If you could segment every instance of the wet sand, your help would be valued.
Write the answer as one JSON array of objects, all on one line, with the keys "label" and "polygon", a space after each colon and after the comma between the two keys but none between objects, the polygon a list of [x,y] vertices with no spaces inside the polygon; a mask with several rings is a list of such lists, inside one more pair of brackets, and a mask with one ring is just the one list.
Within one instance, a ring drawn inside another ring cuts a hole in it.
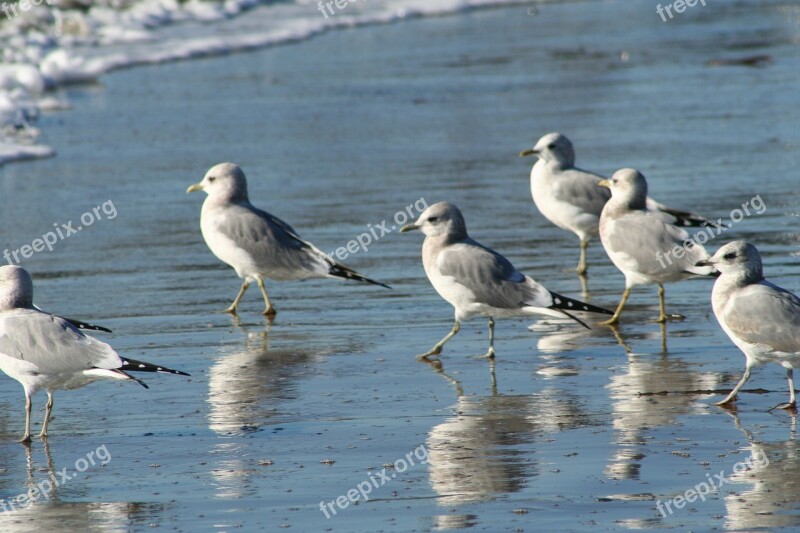
[{"label": "wet sand", "polygon": [[[394,290],[328,280],[268,284],[279,315],[271,325],[258,314],[264,306],[255,288],[244,298],[239,321],[219,312],[234,298],[240,281],[206,249],[199,231],[200,197],[183,193],[213,164],[229,159],[244,166],[253,203],[289,221],[305,237],[329,252],[393,216],[423,198],[428,204],[447,199],[462,207],[472,237],[498,250],[553,291],[613,308],[624,281],[595,241],[589,251],[588,295],[571,269],[577,261],[578,239],[552,226],[537,213],[529,195],[529,163],[515,155],[547,131],[564,131],[576,145],[578,166],[608,174],[621,166],[635,166],[648,177],[654,198],[720,218],[758,194],[768,208],[707,245],[711,250],[733,238],[748,238],[762,250],[768,279],[799,292],[798,240],[797,21],[780,1],[705,7],[663,24],[650,6],[620,1],[543,6],[533,17],[522,6],[331,33],[306,42],[251,53],[115,72],[99,86],[69,89],[75,110],[40,120],[57,158],[2,168],[0,204],[4,246],[15,248],[111,199],[117,212],[27,260],[41,308],[108,326],[116,333],[102,337],[127,356],[186,370],[193,377],[150,376],[150,391],[132,384],[99,383],[75,392],[58,392],[48,447],[34,441],[30,453],[14,441],[22,431],[23,393],[10,378],[0,388],[0,497],[10,499],[64,468],[76,475],[34,506],[0,514],[1,531],[423,531],[466,528],[485,531],[796,528],[800,522],[794,417],[766,410],[787,396],[783,370],[776,366],[756,370],[741,399],[736,416],[712,405],[740,376],[745,360],[720,329],[710,309],[711,280],[693,280],[666,287],[668,308],[688,319],[659,328],[655,288],[635,289],[618,336],[601,325],[588,331],[568,322],[498,320],[495,365],[468,356],[486,351],[486,323],[476,318],[447,345],[439,367],[414,360],[452,327],[452,309],[430,288],[420,262],[421,235],[391,232],[346,262]],[[656,507],[722,471],[729,481],[720,491],[663,517]],[[381,472],[390,479],[329,519],[319,508]],[[707,61],[767,53],[775,60],[765,67],[707,66]],[[104,445],[112,460],[77,473],[75,462]],[[763,450],[770,464],[734,476],[734,465]],[[386,467],[425,445],[426,458],[401,472]],[[43,414],[44,396],[35,397],[37,423]]]}]

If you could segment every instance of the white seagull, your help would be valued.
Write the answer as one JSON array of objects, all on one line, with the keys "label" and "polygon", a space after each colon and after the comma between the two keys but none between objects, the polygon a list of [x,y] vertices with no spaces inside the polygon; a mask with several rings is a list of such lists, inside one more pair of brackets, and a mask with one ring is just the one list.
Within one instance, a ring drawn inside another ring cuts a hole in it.
[{"label": "white seagull", "polygon": [[240,167],[232,163],[221,163],[210,168],[201,182],[190,186],[186,192],[204,191],[208,195],[203,204],[201,212],[201,229],[205,242],[216,257],[233,268],[244,281],[234,301],[225,311],[234,314],[250,283],[256,281],[262,293],[265,303],[264,315],[274,317],[277,312],[268,297],[262,278],[277,280],[298,280],[312,278],[339,278],[359,281],[391,288],[387,285],[370,279],[342,264],[335,261],[308,241],[303,240],[293,228],[280,219],[253,206],[249,201],[246,178]]},{"label": "white seagull", "polygon": [[610,311],[559,295],[548,290],[530,277],[519,272],[505,257],[473,240],[468,236],[464,219],[459,209],[454,205],[447,202],[439,202],[427,208],[415,222],[402,227],[401,232],[419,229],[426,235],[422,249],[423,265],[428,278],[438,293],[455,308],[455,323],[451,331],[428,352],[418,357],[423,358],[440,354],[443,346],[459,331],[461,322],[476,315],[487,316],[489,320],[489,348],[484,357],[494,358],[494,318],[537,314],[558,317],[566,316],[588,328],[583,322],[571,315],[568,311],[580,311],[600,313],[611,315]]},{"label": "white seagull", "polygon": [[[586,249],[591,238],[598,235],[600,217],[604,206],[611,196],[609,190],[597,188],[597,184],[605,177],[575,167],[575,154],[571,141],[561,133],[549,133],[540,138],[533,148],[520,152],[520,157],[535,155],[538,159],[530,172],[530,183],[533,200],[539,211],[552,223],[561,228],[575,233],[580,238],[580,256],[577,272],[584,275],[587,271],[586,258]],[[648,210],[662,213],[666,222],[681,226],[698,226],[715,224],[702,216],[670,208],[648,197],[646,203]]]},{"label": "white seagull", "polygon": [[794,409],[796,405],[793,377],[793,367],[800,365],[800,297],[766,280],[763,275],[761,257],[756,247],[746,241],[733,241],[720,248],[711,258],[699,262],[700,265],[712,265],[721,273],[712,290],[712,306],[716,317],[724,331],[746,357],[746,367],[742,377],[730,394],[716,405],[725,405],[735,401],[737,394],[750,377],[752,367],[770,362],[778,363],[785,368],[789,387],[789,401],[773,408]]},{"label": "white seagull", "polygon": [[134,380],[146,388],[143,382],[127,373],[132,371],[169,373],[189,376],[186,373],[134,360],[121,358],[109,345],[85,334],[67,320],[40,310],[33,305],[33,286],[31,277],[26,270],[17,266],[7,265],[0,267],[0,370],[21,383],[24,389],[26,400],[26,415],[25,432],[20,442],[30,442],[31,397],[39,390],[44,389],[48,395],[45,417],[39,437],[46,437],[48,424],[53,406],[53,391],[76,389],[95,381],[105,379]]},{"label": "white seagull", "polygon": [[697,262],[710,257],[702,245],[688,241],[688,245],[683,247],[689,236],[685,230],[665,221],[662,214],[648,210],[646,205],[647,183],[644,176],[635,169],[623,169],[616,172],[610,180],[602,180],[597,185],[610,188],[612,196],[603,209],[600,220],[600,235],[602,243],[611,260],[625,276],[625,288],[618,306],[612,318],[602,324],[609,325],[616,324],[628,298],[632,287],[645,284],[657,284],[659,288],[659,323],[671,318],[683,319],[681,315],[666,315],[663,283],[678,281],[696,276],[708,276],[716,273],[712,266],[697,266]]}]

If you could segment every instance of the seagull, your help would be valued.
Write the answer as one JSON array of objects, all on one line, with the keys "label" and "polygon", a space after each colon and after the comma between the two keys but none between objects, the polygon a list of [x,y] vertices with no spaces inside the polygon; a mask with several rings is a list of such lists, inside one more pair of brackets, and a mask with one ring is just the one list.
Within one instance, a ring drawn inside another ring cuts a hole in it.
[{"label": "seagull", "polygon": [[[604,206],[611,196],[609,190],[597,188],[597,184],[605,177],[574,167],[575,157],[572,142],[561,133],[549,133],[540,138],[533,148],[520,152],[519,157],[534,155],[538,158],[532,169],[530,176],[532,197],[539,211],[551,222],[561,228],[575,233],[580,238],[580,256],[577,272],[582,275],[587,271],[586,252],[590,239],[599,233],[599,220]],[[713,225],[714,223],[702,216],[668,207],[647,197],[647,210],[662,213],[665,221],[681,226],[694,226]]]},{"label": "seagull", "polygon": [[688,240],[690,236],[685,230],[665,221],[660,213],[647,210],[647,183],[644,176],[636,169],[621,169],[615,173],[610,180],[602,180],[596,185],[610,188],[613,197],[606,203],[601,215],[599,230],[602,243],[611,260],[625,276],[626,284],[621,300],[612,318],[601,324],[616,325],[633,286],[647,284],[658,284],[660,311],[658,322],[663,323],[669,319],[683,319],[680,315],[666,315],[663,283],[678,281],[696,276],[708,276],[716,273],[712,266],[697,266],[697,262],[710,257],[702,245]]},{"label": "seagull", "polygon": [[428,352],[418,357],[422,359],[440,354],[445,343],[458,333],[462,321],[477,315],[487,316],[489,328],[489,348],[484,357],[493,358],[495,354],[494,345],[494,318],[535,314],[570,318],[587,328],[586,324],[567,311],[584,311],[612,315],[610,311],[551,292],[531,278],[518,271],[505,257],[472,239],[468,236],[464,219],[459,209],[451,203],[439,202],[427,208],[416,221],[402,227],[401,232],[420,230],[426,236],[422,249],[422,256],[425,272],[437,292],[455,308],[455,323],[451,331]]},{"label": "seagull", "polygon": [[796,405],[793,377],[793,367],[800,366],[800,297],[766,280],[763,275],[761,257],[755,246],[745,241],[733,241],[720,248],[711,258],[697,262],[702,266],[713,266],[721,273],[712,290],[712,306],[716,317],[724,331],[746,357],[746,366],[743,376],[728,396],[716,405],[726,405],[736,400],[737,394],[750,377],[752,367],[769,362],[776,362],[785,368],[789,387],[789,402],[772,408],[795,409]]},{"label": "seagull", "polygon": [[341,278],[359,281],[390,288],[387,284],[370,279],[333,259],[309,242],[302,239],[294,229],[282,220],[253,206],[249,200],[245,175],[238,165],[231,163],[221,163],[210,168],[201,182],[189,186],[187,193],[204,190],[207,194],[201,212],[201,229],[205,242],[215,256],[233,268],[244,281],[234,301],[224,312],[236,314],[238,305],[252,281],[256,281],[262,293],[265,303],[264,316],[273,317],[278,313],[268,298],[263,278],[278,280],[298,280],[312,278]]},{"label": "seagull", "polygon": [[189,376],[186,373],[147,363],[121,357],[107,344],[85,334],[66,319],[45,312],[33,305],[33,284],[29,273],[21,267],[14,265],[0,266],[0,370],[22,384],[26,399],[26,414],[25,433],[19,442],[30,442],[31,397],[40,389],[47,390],[48,397],[44,421],[39,437],[47,437],[47,429],[53,405],[53,391],[76,389],[100,379],[134,380],[146,388],[146,384],[137,378],[130,375],[128,371],[157,372]]}]

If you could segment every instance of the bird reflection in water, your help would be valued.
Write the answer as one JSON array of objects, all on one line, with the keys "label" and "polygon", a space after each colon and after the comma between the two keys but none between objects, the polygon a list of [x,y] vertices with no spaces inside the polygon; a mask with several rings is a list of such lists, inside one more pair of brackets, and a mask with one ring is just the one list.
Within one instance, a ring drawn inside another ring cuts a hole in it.
[{"label": "bird reflection in water", "polygon": [[[245,333],[244,345],[222,354],[216,359],[209,370],[208,423],[210,429],[221,437],[243,436],[261,431],[266,427],[276,425],[289,419],[287,414],[281,413],[277,406],[283,402],[297,398],[298,394],[296,384],[313,367],[308,363],[327,355],[319,350],[302,352],[297,349],[269,349],[269,326],[249,329],[243,326],[239,319],[233,318],[234,325]],[[220,498],[237,498],[247,494],[253,495],[258,489],[249,482],[254,473],[260,471],[257,464],[259,457],[251,455],[261,453],[249,439],[238,438],[219,442],[214,448],[214,453],[218,458],[211,472],[218,484],[217,493]]]},{"label": "bird reflection in water", "polygon": [[795,496],[800,492],[800,447],[796,439],[796,413],[777,413],[776,418],[783,420],[787,416],[791,417],[788,439],[784,441],[770,442],[758,442],[752,433],[743,427],[739,418],[735,413],[729,413],[734,420],[735,426],[745,435],[750,446],[749,469],[737,473],[731,472],[727,473],[728,493],[724,498],[726,509],[725,530],[775,530],[779,528],[790,528],[796,531],[800,526],[800,504]]},{"label": "bird reflection in water", "polygon": [[[40,487],[47,488],[45,482],[60,479],[59,473],[55,466],[48,441],[44,439],[43,444],[44,449],[45,465],[37,465],[32,446],[24,446],[27,477],[24,488],[19,493],[35,494],[35,498],[23,506],[15,505],[13,509],[7,502],[8,509],[0,513],[0,530],[4,533],[40,533],[44,531],[73,531],[89,533],[126,533],[134,526],[148,527],[157,522],[170,505],[160,504],[125,502],[63,502],[58,494],[65,489],[50,482],[51,488],[46,495],[29,492],[33,489]],[[17,494],[5,496],[5,503],[14,498]]]},{"label": "bird reflection in water", "polygon": [[[485,501],[494,497],[520,492],[538,473],[534,444],[554,433],[591,425],[590,417],[584,411],[578,398],[565,390],[549,388],[532,395],[505,395],[497,392],[495,379],[492,395],[486,396],[464,396],[461,384],[446,373],[440,361],[431,367],[455,386],[458,395],[457,404],[452,408],[457,414],[430,429],[426,443],[429,459],[428,466],[431,486],[438,496],[438,505],[445,506]],[[475,523],[475,517],[467,514],[448,514],[434,517],[434,528],[441,529],[470,526]],[[494,374],[493,366],[489,371]]]},{"label": "bird reflection in water", "polygon": [[[618,371],[612,375],[607,386],[612,404],[616,451],[605,470],[608,478],[638,480],[642,460],[645,456],[647,432],[652,428],[675,424],[678,417],[695,412],[703,412],[697,402],[702,391],[712,391],[720,379],[720,375],[709,372],[699,372],[696,368],[680,358],[663,354],[638,354],[629,351],[627,365],[620,365]],[[628,346],[627,340],[620,338],[620,342]]]},{"label": "bird reflection in water", "polygon": [[209,369],[208,420],[210,429],[222,436],[251,433],[280,420],[280,414],[275,407],[279,402],[297,398],[296,382],[309,372],[309,364],[329,354],[320,350],[304,351],[296,349],[269,349],[269,325],[262,329],[247,329],[235,318],[233,323],[246,334],[244,346],[239,346],[219,356]]},{"label": "bird reflection in water", "polygon": [[548,354],[555,353],[561,353],[581,349],[585,349],[585,344],[583,340],[590,335],[597,334],[597,331],[583,328],[575,328],[571,326],[572,320],[548,317],[539,320],[529,326],[528,329],[533,332],[537,333],[537,351]]}]

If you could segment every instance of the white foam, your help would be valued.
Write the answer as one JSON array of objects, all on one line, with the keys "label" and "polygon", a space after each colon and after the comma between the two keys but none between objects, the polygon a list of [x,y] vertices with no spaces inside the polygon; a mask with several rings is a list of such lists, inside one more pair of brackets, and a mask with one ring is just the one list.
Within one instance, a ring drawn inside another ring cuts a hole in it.
[{"label": "white foam", "polygon": [[12,144],[4,142],[0,142],[0,165],[13,161],[48,158],[55,155],[54,149],[48,146],[42,145],[24,145]]},{"label": "white foam", "polygon": [[43,95],[46,89],[53,89],[67,84],[93,82],[108,71],[140,64],[152,64],[226,53],[299,41],[336,28],[385,23],[408,17],[441,15],[479,7],[526,3],[530,0],[384,0],[380,1],[352,0],[342,9],[323,15],[316,0],[259,4],[258,0],[225,0],[219,3],[202,0],[190,0],[182,4],[177,0],[140,0],[124,11],[96,5],[86,12],[51,10],[45,2],[0,27],[0,163],[33,157],[49,157],[55,153],[50,147],[25,145],[39,133],[28,122],[43,109],[63,109],[69,107],[67,102]]}]

